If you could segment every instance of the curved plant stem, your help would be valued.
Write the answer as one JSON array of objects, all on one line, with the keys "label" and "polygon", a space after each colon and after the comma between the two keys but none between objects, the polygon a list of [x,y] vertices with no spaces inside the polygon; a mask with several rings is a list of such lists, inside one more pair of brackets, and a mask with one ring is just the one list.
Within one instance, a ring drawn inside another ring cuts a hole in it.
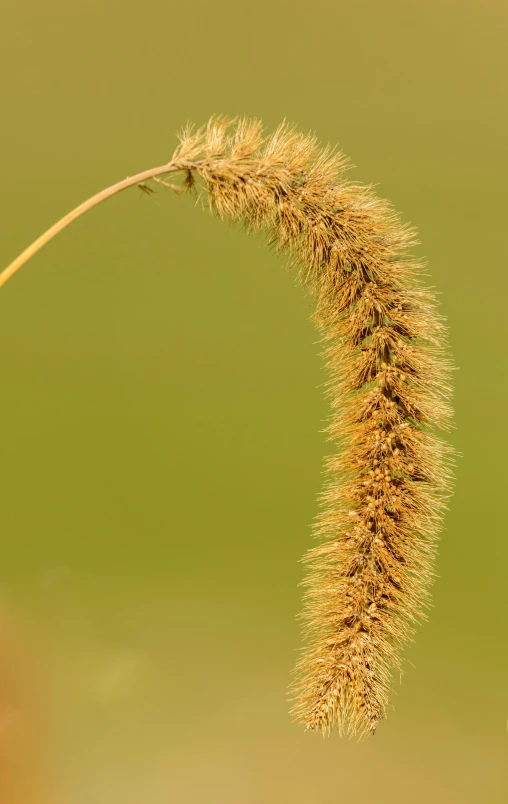
[{"label": "curved plant stem", "polygon": [[106,188],[89,198],[69,212],[54,224],[35,240],[6,267],[0,274],[0,288],[4,285],[26,262],[52,239],[75,220],[92,208],[114,195],[130,187],[141,184],[145,181],[187,168],[184,164],[171,161],[167,164],[146,170],[116,183]]},{"label": "curved plant stem", "polygon": [[[299,268],[299,278],[317,301],[313,318],[321,333],[329,376],[327,387],[332,409],[327,432],[339,449],[326,463],[327,480],[321,498],[322,509],[313,530],[320,542],[307,553],[303,621],[304,643],[291,690],[293,716],[307,728],[328,733],[334,726],[343,734],[371,735],[387,710],[392,673],[401,667],[400,649],[429,604],[437,535],[451,490],[453,450],[431,431],[435,427],[446,429],[451,425],[451,364],[446,345],[446,330],[432,291],[421,284],[423,265],[409,254],[415,235],[388,203],[376,198],[368,188],[344,179],[345,158],[285,124],[265,138],[260,121],[241,119],[233,126],[226,118],[213,118],[199,130],[185,129],[171,161],[113,184],[82,203],[41,235],[0,274],[0,287],[45,244],[78,217],[111,196],[134,185],[150,193],[149,179],[176,191],[193,189],[195,175],[200,179],[212,213],[262,233]],[[187,174],[181,185],[172,185],[164,177],[179,170]]]}]

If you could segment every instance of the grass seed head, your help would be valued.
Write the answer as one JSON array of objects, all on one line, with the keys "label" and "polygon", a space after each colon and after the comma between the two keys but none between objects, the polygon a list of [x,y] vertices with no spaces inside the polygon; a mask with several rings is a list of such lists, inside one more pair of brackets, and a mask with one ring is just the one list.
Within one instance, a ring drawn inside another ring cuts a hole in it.
[{"label": "grass seed head", "polygon": [[387,203],[376,198],[370,190],[345,179],[346,160],[341,154],[319,147],[315,139],[284,124],[265,139],[258,121],[241,120],[233,126],[224,120],[212,120],[207,127],[182,138],[177,158],[199,160],[197,171],[205,181],[212,210],[220,216],[245,222],[250,228],[266,232],[274,246],[288,253],[303,282],[316,299],[315,322],[320,330],[329,374],[327,389],[332,411],[328,431],[337,444],[338,456],[329,462],[327,481],[321,497],[322,511],[314,529],[319,542],[306,557],[307,574],[303,616],[305,642],[292,685],[293,715],[308,728],[327,734],[336,726],[341,734],[371,735],[386,711],[391,676],[400,666],[400,650],[428,605],[437,533],[450,489],[451,450],[431,432],[430,427],[448,428],[451,418],[449,377],[451,368],[444,340],[445,329],[432,294],[421,285],[422,266],[408,254],[416,236]]}]

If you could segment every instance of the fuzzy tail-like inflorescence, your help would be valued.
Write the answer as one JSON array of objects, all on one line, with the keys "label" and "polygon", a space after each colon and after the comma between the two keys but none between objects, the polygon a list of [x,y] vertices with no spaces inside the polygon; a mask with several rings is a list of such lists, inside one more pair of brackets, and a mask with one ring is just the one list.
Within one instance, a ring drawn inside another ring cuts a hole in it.
[{"label": "fuzzy tail-like inflorescence", "polygon": [[227,121],[213,120],[203,130],[184,132],[173,160],[188,167],[188,187],[194,169],[206,183],[210,205],[217,214],[269,232],[274,245],[288,252],[318,304],[314,318],[324,338],[332,413],[328,430],[339,451],[328,463],[322,513],[315,528],[320,543],[305,558],[308,568],[304,611],[305,647],[297,664],[293,692],[293,715],[309,728],[327,733],[335,725],[341,733],[364,735],[372,733],[386,710],[391,673],[400,666],[400,649],[429,602],[436,537],[450,488],[452,449],[430,432],[432,427],[448,428],[451,418],[449,377],[451,368],[444,343],[444,328],[432,293],[420,285],[421,266],[407,254],[415,239],[412,229],[402,223],[389,204],[376,198],[368,188],[344,180],[345,159],[339,154],[319,148],[313,136],[305,136],[284,125],[265,140],[258,121],[240,121],[233,129]]}]

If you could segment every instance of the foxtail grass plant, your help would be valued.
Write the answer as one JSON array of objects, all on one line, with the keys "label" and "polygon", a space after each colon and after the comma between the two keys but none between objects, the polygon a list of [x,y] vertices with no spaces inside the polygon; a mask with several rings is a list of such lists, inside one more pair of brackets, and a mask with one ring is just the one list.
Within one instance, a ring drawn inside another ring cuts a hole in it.
[{"label": "foxtail grass plant", "polygon": [[[304,135],[283,123],[272,136],[264,137],[260,121],[213,119],[202,129],[185,128],[171,161],[128,178],[96,194],[68,214],[35,241],[0,274],[0,286],[57,233],[82,214],[114,194],[136,185],[149,194],[159,185],[180,192],[200,189],[211,210],[222,218],[244,222],[250,230],[266,232],[277,249],[287,253],[316,302],[314,320],[321,333],[328,374],[327,390],[331,406],[328,432],[337,450],[326,466],[327,478],[315,527],[317,542],[304,559],[307,568],[303,614],[304,644],[291,686],[292,714],[303,726],[327,734],[335,725],[341,734],[364,736],[373,732],[387,709],[391,675],[400,667],[401,648],[428,606],[438,531],[450,491],[452,449],[433,432],[451,426],[451,366],[445,343],[445,328],[433,294],[422,282],[423,266],[409,254],[416,236],[386,201],[379,200],[369,188],[345,179],[346,160],[339,152],[320,147],[313,136]],[[173,174],[180,174],[184,179],[174,184]]]}]

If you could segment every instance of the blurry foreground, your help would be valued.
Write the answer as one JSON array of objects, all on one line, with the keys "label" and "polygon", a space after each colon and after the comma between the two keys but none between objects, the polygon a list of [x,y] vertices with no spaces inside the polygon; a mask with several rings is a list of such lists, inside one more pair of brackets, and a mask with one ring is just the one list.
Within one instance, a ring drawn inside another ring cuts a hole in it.
[{"label": "blurry foreground", "polygon": [[508,799],[508,624],[506,511],[508,375],[506,371],[506,98],[508,6],[499,0],[343,0],[172,3],[165,0],[4,0],[2,8],[0,164],[1,263],[6,263],[69,208],[111,182],[168,159],[176,143],[174,133],[189,119],[202,124],[213,112],[260,117],[271,131],[285,118],[342,148],[357,166],[350,178],[375,185],[416,226],[450,329],[455,375],[457,483],[440,546],[432,609],[406,654],[403,684],[394,678],[393,709],[372,740],[359,744],[306,733],[289,720],[286,693],[300,638],[295,617],[301,607],[301,566],[321,485],[327,409],[310,302],[263,240],[228,227],[167,191],[148,197],[136,189],[96,209],[43,250],[0,293],[1,380],[0,385],[0,804],[367,804],[505,804]]}]

